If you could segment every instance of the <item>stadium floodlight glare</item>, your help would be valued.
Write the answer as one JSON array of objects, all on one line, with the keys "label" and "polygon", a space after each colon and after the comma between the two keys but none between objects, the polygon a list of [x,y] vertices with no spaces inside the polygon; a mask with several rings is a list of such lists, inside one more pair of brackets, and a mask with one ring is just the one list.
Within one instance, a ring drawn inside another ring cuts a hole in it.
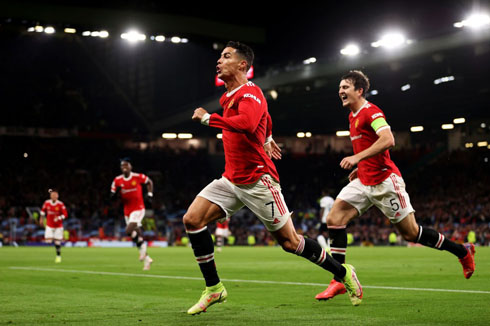
[{"label": "stadium floodlight glare", "polygon": [[95,31],[91,32],[90,36],[95,37],[99,37],[100,36],[100,32],[98,31]]},{"label": "stadium floodlight glare", "polygon": [[410,129],[411,132],[420,132],[424,130],[424,127],[422,126],[412,126]]},{"label": "stadium floodlight glare", "polygon": [[89,31],[84,31],[83,33],[82,31],[82,36],[90,36],[91,34],[91,32]]},{"label": "stadium floodlight glare", "polygon": [[378,90],[371,90],[370,94],[373,95],[378,95],[379,94]]},{"label": "stadium floodlight glare", "polygon": [[472,143],[466,143],[465,146],[465,148],[473,148],[474,146],[474,144]]},{"label": "stadium floodlight glare", "polygon": [[305,137],[305,133],[303,132],[298,132],[297,134],[297,138],[304,138]]},{"label": "stadium floodlight glare", "polygon": [[312,133],[310,132],[306,132],[305,135],[305,137],[310,138],[312,137]]},{"label": "stadium floodlight glare", "polygon": [[436,85],[440,85],[439,84],[448,82],[456,80],[454,76],[445,76],[447,77],[442,77],[434,80],[434,84]]},{"label": "stadium floodlight glare", "polygon": [[24,158],[28,158],[28,154],[26,151],[23,155]]},{"label": "stadium floodlight glare", "polygon": [[442,124],[441,127],[444,130],[449,130],[454,129],[454,124]]},{"label": "stadium floodlight glare", "polygon": [[190,133],[179,133],[178,136],[179,139],[192,139],[193,137],[194,136]]},{"label": "stadium floodlight glare", "polygon": [[154,41],[160,42],[164,42],[165,40],[165,36],[161,35],[157,35],[154,39],[156,40]]},{"label": "stadium floodlight glare", "polygon": [[35,27],[30,27],[26,30],[29,32],[34,32],[35,31]]},{"label": "stadium floodlight glare", "polygon": [[185,43],[184,44],[189,42],[187,38],[182,38],[181,41],[181,43]]},{"label": "stadium floodlight glare", "polygon": [[99,32],[99,37],[102,38],[107,38],[109,35],[108,31],[104,30],[103,30]]},{"label": "stadium floodlight glare", "polygon": [[486,123],[481,123],[480,127],[484,129],[485,127],[486,129]]},{"label": "stadium floodlight glare", "polygon": [[465,123],[465,118],[455,118],[454,120],[453,118],[453,123],[456,124],[461,124]]},{"label": "stadium floodlight glare", "polygon": [[278,92],[275,90],[270,90],[269,93],[273,100],[276,100],[278,97]]},{"label": "stadium floodlight glare", "polygon": [[139,41],[143,41],[146,39],[146,35],[144,34],[139,33],[138,31],[132,30],[130,32],[124,33],[121,34],[121,38],[130,42],[131,43],[135,43]]},{"label": "stadium floodlight glare", "polygon": [[342,49],[340,51],[341,54],[347,56],[355,56],[359,54],[360,52],[360,48],[355,44],[349,44]]},{"label": "stadium floodlight glare", "polygon": [[406,84],[402,86],[401,89],[401,90],[405,92],[406,91],[410,89],[411,87],[411,85],[410,84]]},{"label": "stadium floodlight glare", "polygon": [[311,57],[307,59],[302,62],[306,65],[311,64],[316,62],[318,60],[314,57]]},{"label": "stadium floodlight glare", "polygon": [[216,136],[217,139],[222,139],[223,136],[222,133],[218,133]]},{"label": "stadium floodlight glare", "polygon": [[486,26],[490,25],[490,17],[488,14],[484,13],[476,13],[471,15],[467,18],[459,22],[454,23],[453,26],[457,28],[470,27],[468,28],[475,29],[480,29]]},{"label": "stadium floodlight glare", "polygon": [[44,31],[44,27],[39,25],[36,25],[34,28],[35,32],[39,32],[39,33]]},{"label": "stadium floodlight glare", "polygon": [[64,31],[66,33],[72,34],[76,33],[76,29],[74,28],[65,28]]},{"label": "stadium floodlight glare", "polygon": [[350,131],[337,131],[336,134],[336,136],[341,137],[351,136],[350,135]]},{"label": "stadium floodlight glare", "polygon": [[402,33],[398,32],[388,32],[382,36],[380,40],[371,43],[371,46],[376,48],[379,47],[383,47],[387,49],[392,49],[400,47],[408,43],[405,37]]},{"label": "stadium floodlight glare", "polygon": [[486,147],[488,146],[488,142],[486,141],[481,141],[477,143],[477,146],[480,147]]},{"label": "stadium floodlight glare", "polygon": [[177,134],[175,133],[163,133],[162,136],[162,138],[167,139],[173,139],[177,138]]},{"label": "stadium floodlight glare", "polygon": [[175,44],[177,44],[181,42],[181,38],[177,36],[175,36],[171,38],[171,42]]},{"label": "stadium floodlight glare", "polygon": [[49,26],[45,28],[44,31],[44,32],[48,34],[52,34],[55,33],[55,29],[51,26]]}]

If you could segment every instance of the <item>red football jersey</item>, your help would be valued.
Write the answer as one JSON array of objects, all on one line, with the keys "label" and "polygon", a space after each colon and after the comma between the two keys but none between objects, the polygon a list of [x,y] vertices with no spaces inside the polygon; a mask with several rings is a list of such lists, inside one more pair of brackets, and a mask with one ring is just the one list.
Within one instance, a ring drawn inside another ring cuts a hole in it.
[{"label": "red football jersey", "polygon": [[267,136],[271,135],[272,123],[265,98],[260,88],[251,82],[249,82],[231,91],[233,92],[227,92],[220,98],[220,104],[224,110],[222,116],[215,113],[211,114],[209,121],[210,126],[222,129],[222,137],[225,155],[225,169],[223,176],[235,184],[250,184],[255,182],[264,174],[269,174],[279,183],[279,176],[273,162],[267,155],[263,147]]},{"label": "red football jersey", "polygon": [[[356,154],[368,148],[379,138],[376,132],[389,127],[386,123],[375,130],[377,123],[373,121],[382,118],[386,120],[384,113],[375,105],[367,101],[356,114],[350,113],[349,117],[350,127],[350,136],[353,146],[354,153]],[[401,173],[390,157],[389,151],[387,150],[379,154],[364,160],[358,163],[358,176],[363,185],[375,185],[383,182],[393,172],[401,177]]]},{"label": "red football jersey", "polygon": [[228,227],[229,222],[230,221],[226,220],[222,223],[218,222],[216,223],[216,227],[222,229],[228,229],[229,225]]},{"label": "red football jersey", "polygon": [[63,227],[63,219],[68,216],[66,208],[63,202],[57,200],[54,202],[49,199],[44,202],[41,211],[41,215],[46,216],[47,223],[45,224],[49,227],[54,228],[59,228]]},{"label": "red football jersey", "polygon": [[131,172],[129,177],[125,179],[124,175],[120,175],[115,178],[111,186],[111,192],[116,193],[117,188],[121,188],[121,198],[123,203],[125,216],[129,216],[131,212],[145,208],[144,203],[142,192],[142,184],[148,183],[148,178],[145,174],[135,173]]}]

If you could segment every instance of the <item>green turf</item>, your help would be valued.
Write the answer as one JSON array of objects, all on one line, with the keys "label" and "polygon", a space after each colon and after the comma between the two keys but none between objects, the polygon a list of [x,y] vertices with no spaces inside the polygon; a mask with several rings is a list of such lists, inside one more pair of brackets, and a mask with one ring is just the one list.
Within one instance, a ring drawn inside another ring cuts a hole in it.
[{"label": "green turf", "polygon": [[[0,248],[0,325],[313,325],[490,325],[490,247],[476,249],[477,270],[470,280],[464,279],[461,267],[456,258],[448,253],[426,248],[348,248],[348,259],[357,269],[360,280],[365,287],[363,303],[358,307],[352,307],[347,296],[343,295],[326,302],[317,302],[314,297],[324,286],[249,283],[237,281],[223,281],[228,291],[228,302],[210,307],[209,312],[196,316],[188,316],[185,311],[196,302],[205,286],[202,280],[141,277],[137,275],[150,275],[200,277],[200,273],[190,248],[176,248],[148,249],[155,261],[150,272],[143,272],[134,249],[62,248],[63,263],[54,265],[54,248]],[[215,253],[221,279],[257,280],[328,284],[331,275],[304,259],[284,252],[279,247],[226,247],[222,253]],[[485,291],[489,293],[436,292],[371,288],[368,286],[382,286]],[[135,275],[107,275],[66,272],[81,271],[124,273]],[[60,271],[21,270],[10,267],[25,267],[55,269]]]}]

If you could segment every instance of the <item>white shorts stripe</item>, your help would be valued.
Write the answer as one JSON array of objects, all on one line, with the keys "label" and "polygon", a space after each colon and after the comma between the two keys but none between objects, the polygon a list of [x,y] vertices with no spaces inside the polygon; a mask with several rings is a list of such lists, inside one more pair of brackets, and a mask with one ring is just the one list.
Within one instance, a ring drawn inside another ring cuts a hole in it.
[{"label": "white shorts stripe", "polygon": [[395,191],[398,197],[402,208],[406,208],[406,203],[404,198],[398,186],[396,178],[393,174],[390,177],[393,183]]},{"label": "white shorts stripe", "polygon": [[267,178],[260,179],[268,188],[271,192],[281,215],[284,215],[286,212],[283,205],[280,195],[276,189],[272,186]]}]

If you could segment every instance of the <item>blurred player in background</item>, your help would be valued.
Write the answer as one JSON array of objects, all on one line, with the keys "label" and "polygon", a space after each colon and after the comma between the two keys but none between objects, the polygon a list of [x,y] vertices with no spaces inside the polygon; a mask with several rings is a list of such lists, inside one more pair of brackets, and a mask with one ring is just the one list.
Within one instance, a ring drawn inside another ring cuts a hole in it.
[{"label": "blurred player in background", "polygon": [[[391,159],[388,150],[394,146],[395,142],[391,129],[386,121],[384,113],[375,105],[365,99],[369,86],[369,79],[361,71],[352,71],[342,77],[339,87],[339,94],[343,107],[350,109],[349,119],[350,127],[350,137],[353,145],[354,155],[343,158],[340,164],[341,168],[349,170],[355,168],[349,175],[350,183],[341,190],[327,218],[331,247],[332,256],[339,262],[344,263],[347,244],[346,227],[350,220],[361,215],[374,205],[391,221],[406,241],[416,242],[426,246],[440,250],[445,250],[455,255],[462,265],[465,278],[470,278],[475,269],[474,255],[475,251],[473,244],[458,244],[444,237],[441,233],[429,228],[424,228],[416,222],[413,209],[400,171]],[[327,289],[315,297],[320,300],[326,300],[345,292],[344,285],[334,278]]]},{"label": "blurred player in background", "polygon": [[193,315],[206,311],[209,306],[226,300],[227,292],[218,275],[214,258],[214,248],[212,238],[206,226],[211,222],[231,216],[245,205],[261,220],[285,251],[301,256],[329,271],[343,280],[351,295],[352,304],[356,305],[360,303],[362,296],[362,290],[352,266],[338,264],[316,241],[297,235],[279,185],[279,176],[271,159],[277,145],[272,140],[272,122],[269,114],[266,100],[260,88],[247,80],[246,74],[252,64],[254,55],[252,49],[245,45],[237,42],[229,42],[217,62],[217,73],[219,78],[224,81],[227,91],[219,100],[223,110],[223,117],[215,113],[209,114],[204,108],[197,108],[194,112],[192,119],[208,126],[222,129],[222,137],[225,155],[225,171],[221,179],[214,180],[197,195],[184,216],[183,221],[195,255],[205,281],[206,287],[197,303],[186,312]]},{"label": "blurred player in background", "polygon": [[146,184],[147,191],[146,196],[147,202],[151,202],[153,195],[153,182],[148,176],[138,173],[133,173],[131,161],[129,158],[122,158],[120,164],[122,175],[117,176],[113,181],[111,187],[111,197],[115,197],[118,190],[120,189],[121,198],[123,203],[126,225],[126,233],[136,245],[139,251],[139,260],[144,262],[143,270],[149,270],[153,260],[147,253],[147,245],[143,239],[142,221],[145,215],[145,207],[142,190],[142,184]]},{"label": "blurred player in background", "polygon": [[226,220],[222,222],[222,223],[218,221],[216,224],[216,228],[215,232],[217,251],[221,252],[224,245],[224,239],[229,237],[230,235],[229,225],[229,221],[227,218]]},{"label": "blurred player in background", "polygon": [[323,249],[327,250],[327,252],[330,252],[330,244],[328,238],[327,216],[333,206],[334,200],[329,194],[326,189],[322,191],[322,196],[320,200],[320,226],[319,233],[317,237],[317,242],[321,245]]},{"label": "blurred player in background", "polygon": [[59,196],[58,191],[53,189],[49,189],[50,199],[46,200],[43,205],[41,210],[40,217],[40,225],[44,227],[44,218],[46,218],[45,237],[45,243],[54,243],[56,254],[55,263],[61,263],[61,241],[62,243],[64,229],[63,228],[63,221],[68,215],[66,208],[64,203],[58,200]]}]

